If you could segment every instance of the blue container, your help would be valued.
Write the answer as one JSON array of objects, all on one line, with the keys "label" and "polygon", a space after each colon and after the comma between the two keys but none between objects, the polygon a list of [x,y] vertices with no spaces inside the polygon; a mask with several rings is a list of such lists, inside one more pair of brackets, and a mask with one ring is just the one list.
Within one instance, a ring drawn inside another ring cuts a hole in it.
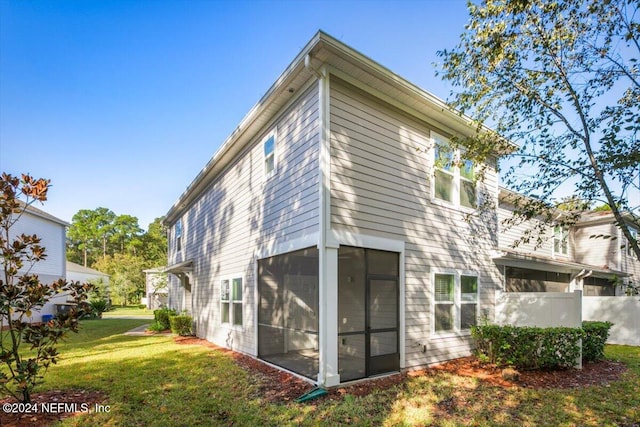
[{"label": "blue container", "polygon": [[54,316],[50,314],[45,314],[47,315],[42,315],[42,322],[44,323],[48,322],[53,319]]}]

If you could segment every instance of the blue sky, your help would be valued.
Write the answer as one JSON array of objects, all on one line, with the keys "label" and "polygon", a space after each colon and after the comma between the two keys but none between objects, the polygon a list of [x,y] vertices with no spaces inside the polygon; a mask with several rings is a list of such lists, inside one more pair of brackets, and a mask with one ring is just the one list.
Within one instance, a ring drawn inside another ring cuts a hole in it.
[{"label": "blue sky", "polygon": [[25,172],[52,180],[49,201],[41,208],[68,222],[78,210],[106,207],[118,214],[135,215],[144,229],[156,217],[164,215],[221,144],[319,28],[441,98],[447,98],[450,89],[434,75],[437,50],[454,47],[467,19],[465,0],[381,1],[150,1],[34,1],[0,0],[0,171],[18,174]]}]

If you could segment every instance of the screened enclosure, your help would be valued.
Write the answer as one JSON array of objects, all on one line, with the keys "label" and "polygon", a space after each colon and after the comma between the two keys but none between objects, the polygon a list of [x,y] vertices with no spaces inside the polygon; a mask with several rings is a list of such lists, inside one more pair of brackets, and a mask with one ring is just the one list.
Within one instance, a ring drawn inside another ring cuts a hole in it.
[{"label": "screened enclosure", "polygon": [[338,253],[338,359],[340,378],[342,382],[399,370],[399,253],[354,247],[340,246]]},{"label": "screened enclosure", "polygon": [[258,320],[258,356],[262,359],[312,379],[317,379],[319,358],[318,325],[318,305],[319,298],[318,279],[319,269],[317,248],[310,248],[264,259],[258,261],[258,287],[259,297]]}]

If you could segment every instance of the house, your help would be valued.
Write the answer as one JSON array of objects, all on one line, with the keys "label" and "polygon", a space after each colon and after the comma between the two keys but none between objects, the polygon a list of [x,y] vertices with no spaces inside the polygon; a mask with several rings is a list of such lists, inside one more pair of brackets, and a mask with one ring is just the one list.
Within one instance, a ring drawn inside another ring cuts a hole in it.
[{"label": "house", "polygon": [[166,267],[161,267],[152,269],[142,270],[145,274],[145,294],[140,303],[146,305],[147,309],[153,310],[164,307],[166,306],[168,301],[167,276],[165,272]]},{"label": "house", "polygon": [[97,270],[90,268],[68,261],[66,261],[66,279],[69,281],[77,281],[81,283],[103,283],[108,291],[109,275]]},{"label": "house", "polygon": [[[496,292],[495,322],[501,324],[512,324],[522,326],[557,326],[580,327],[585,320],[613,322],[607,343],[640,346],[640,300],[637,296],[624,296],[638,291],[640,272],[640,261],[630,249],[628,243],[617,226],[611,212],[591,212],[581,215],[573,226],[548,225],[537,218],[508,224],[517,199],[523,196],[501,188],[497,212],[501,226],[499,236],[499,250],[494,257],[494,262],[502,269],[504,292]],[[632,236],[638,236],[638,218],[624,212],[623,219],[630,228]],[[531,240],[514,246],[528,230],[536,230]],[[558,219],[563,215],[563,211],[557,211]],[[547,238],[541,237],[540,230],[544,231]]]},{"label": "house", "polygon": [[[514,200],[522,196],[501,187],[499,199],[498,214],[501,230],[499,234],[499,253],[493,259],[503,269],[504,287],[507,292],[568,292],[581,289],[584,296],[609,296],[624,295],[628,285],[633,285],[640,275],[640,262],[630,249],[615,223],[612,212],[592,212],[582,215],[573,227],[545,226],[541,220],[535,218],[511,225],[505,225],[505,220],[511,218],[515,204]],[[549,238],[535,239],[513,246],[529,230],[535,230],[544,227]],[[633,233],[638,234],[630,215],[625,214]]]},{"label": "house", "polygon": [[[444,102],[327,34],[318,31],[224,143],[166,214],[165,224],[169,227],[169,307],[192,313],[196,335],[222,346],[243,352],[327,386],[411,368],[471,354],[470,327],[483,318],[494,318],[494,293],[502,288],[501,268],[492,261],[498,247],[498,219],[495,210],[477,216],[474,206],[485,199],[498,200],[497,158],[481,166],[464,160],[464,154],[448,148],[448,137],[476,133],[471,120],[448,108]],[[475,183],[474,171],[483,167],[485,180]]]},{"label": "house", "polygon": [[[37,235],[41,240],[40,245],[46,249],[46,258],[32,265],[26,263],[17,275],[28,273],[37,274],[42,283],[49,284],[66,277],[66,228],[68,223],[31,205],[27,205],[24,212],[10,229],[10,240],[21,234]],[[52,315],[56,314],[56,307],[66,303],[66,295],[62,294],[53,298],[38,312],[34,312],[28,322],[42,322],[42,316]]]},{"label": "house", "polygon": [[[640,288],[640,261],[623,235],[621,230],[616,226],[613,214],[609,211],[599,212],[595,211],[583,216],[573,229],[575,244],[575,259],[582,263],[603,266],[613,271],[621,271],[620,275],[611,278],[614,285],[600,281],[587,279],[584,286],[584,296],[607,296],[622,295],[630,288]],[[622,216],[628,226],[633,237],[637,240],[639,233],[639,220],[626,211]]]}]

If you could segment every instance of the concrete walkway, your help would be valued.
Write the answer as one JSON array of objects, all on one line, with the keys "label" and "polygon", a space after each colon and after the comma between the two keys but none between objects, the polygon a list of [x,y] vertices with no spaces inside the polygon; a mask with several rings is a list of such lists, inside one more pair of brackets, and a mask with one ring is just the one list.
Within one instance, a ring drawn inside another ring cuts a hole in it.
[{"label": "concrete walkway", "polygon": [[103,319],[136,319],[149,320],[153,320],[154,318],[153,314],[149,315],[112,315],[104,313],[103,314]]},{"label": "concrete walkway", "polygon": [[145,333],[146,329],[151,325],[149,324],[145,324],[124,333],[124,335],[131,336],[147,336],[168,335],[172,335],[171,331],[155,332]]}]

